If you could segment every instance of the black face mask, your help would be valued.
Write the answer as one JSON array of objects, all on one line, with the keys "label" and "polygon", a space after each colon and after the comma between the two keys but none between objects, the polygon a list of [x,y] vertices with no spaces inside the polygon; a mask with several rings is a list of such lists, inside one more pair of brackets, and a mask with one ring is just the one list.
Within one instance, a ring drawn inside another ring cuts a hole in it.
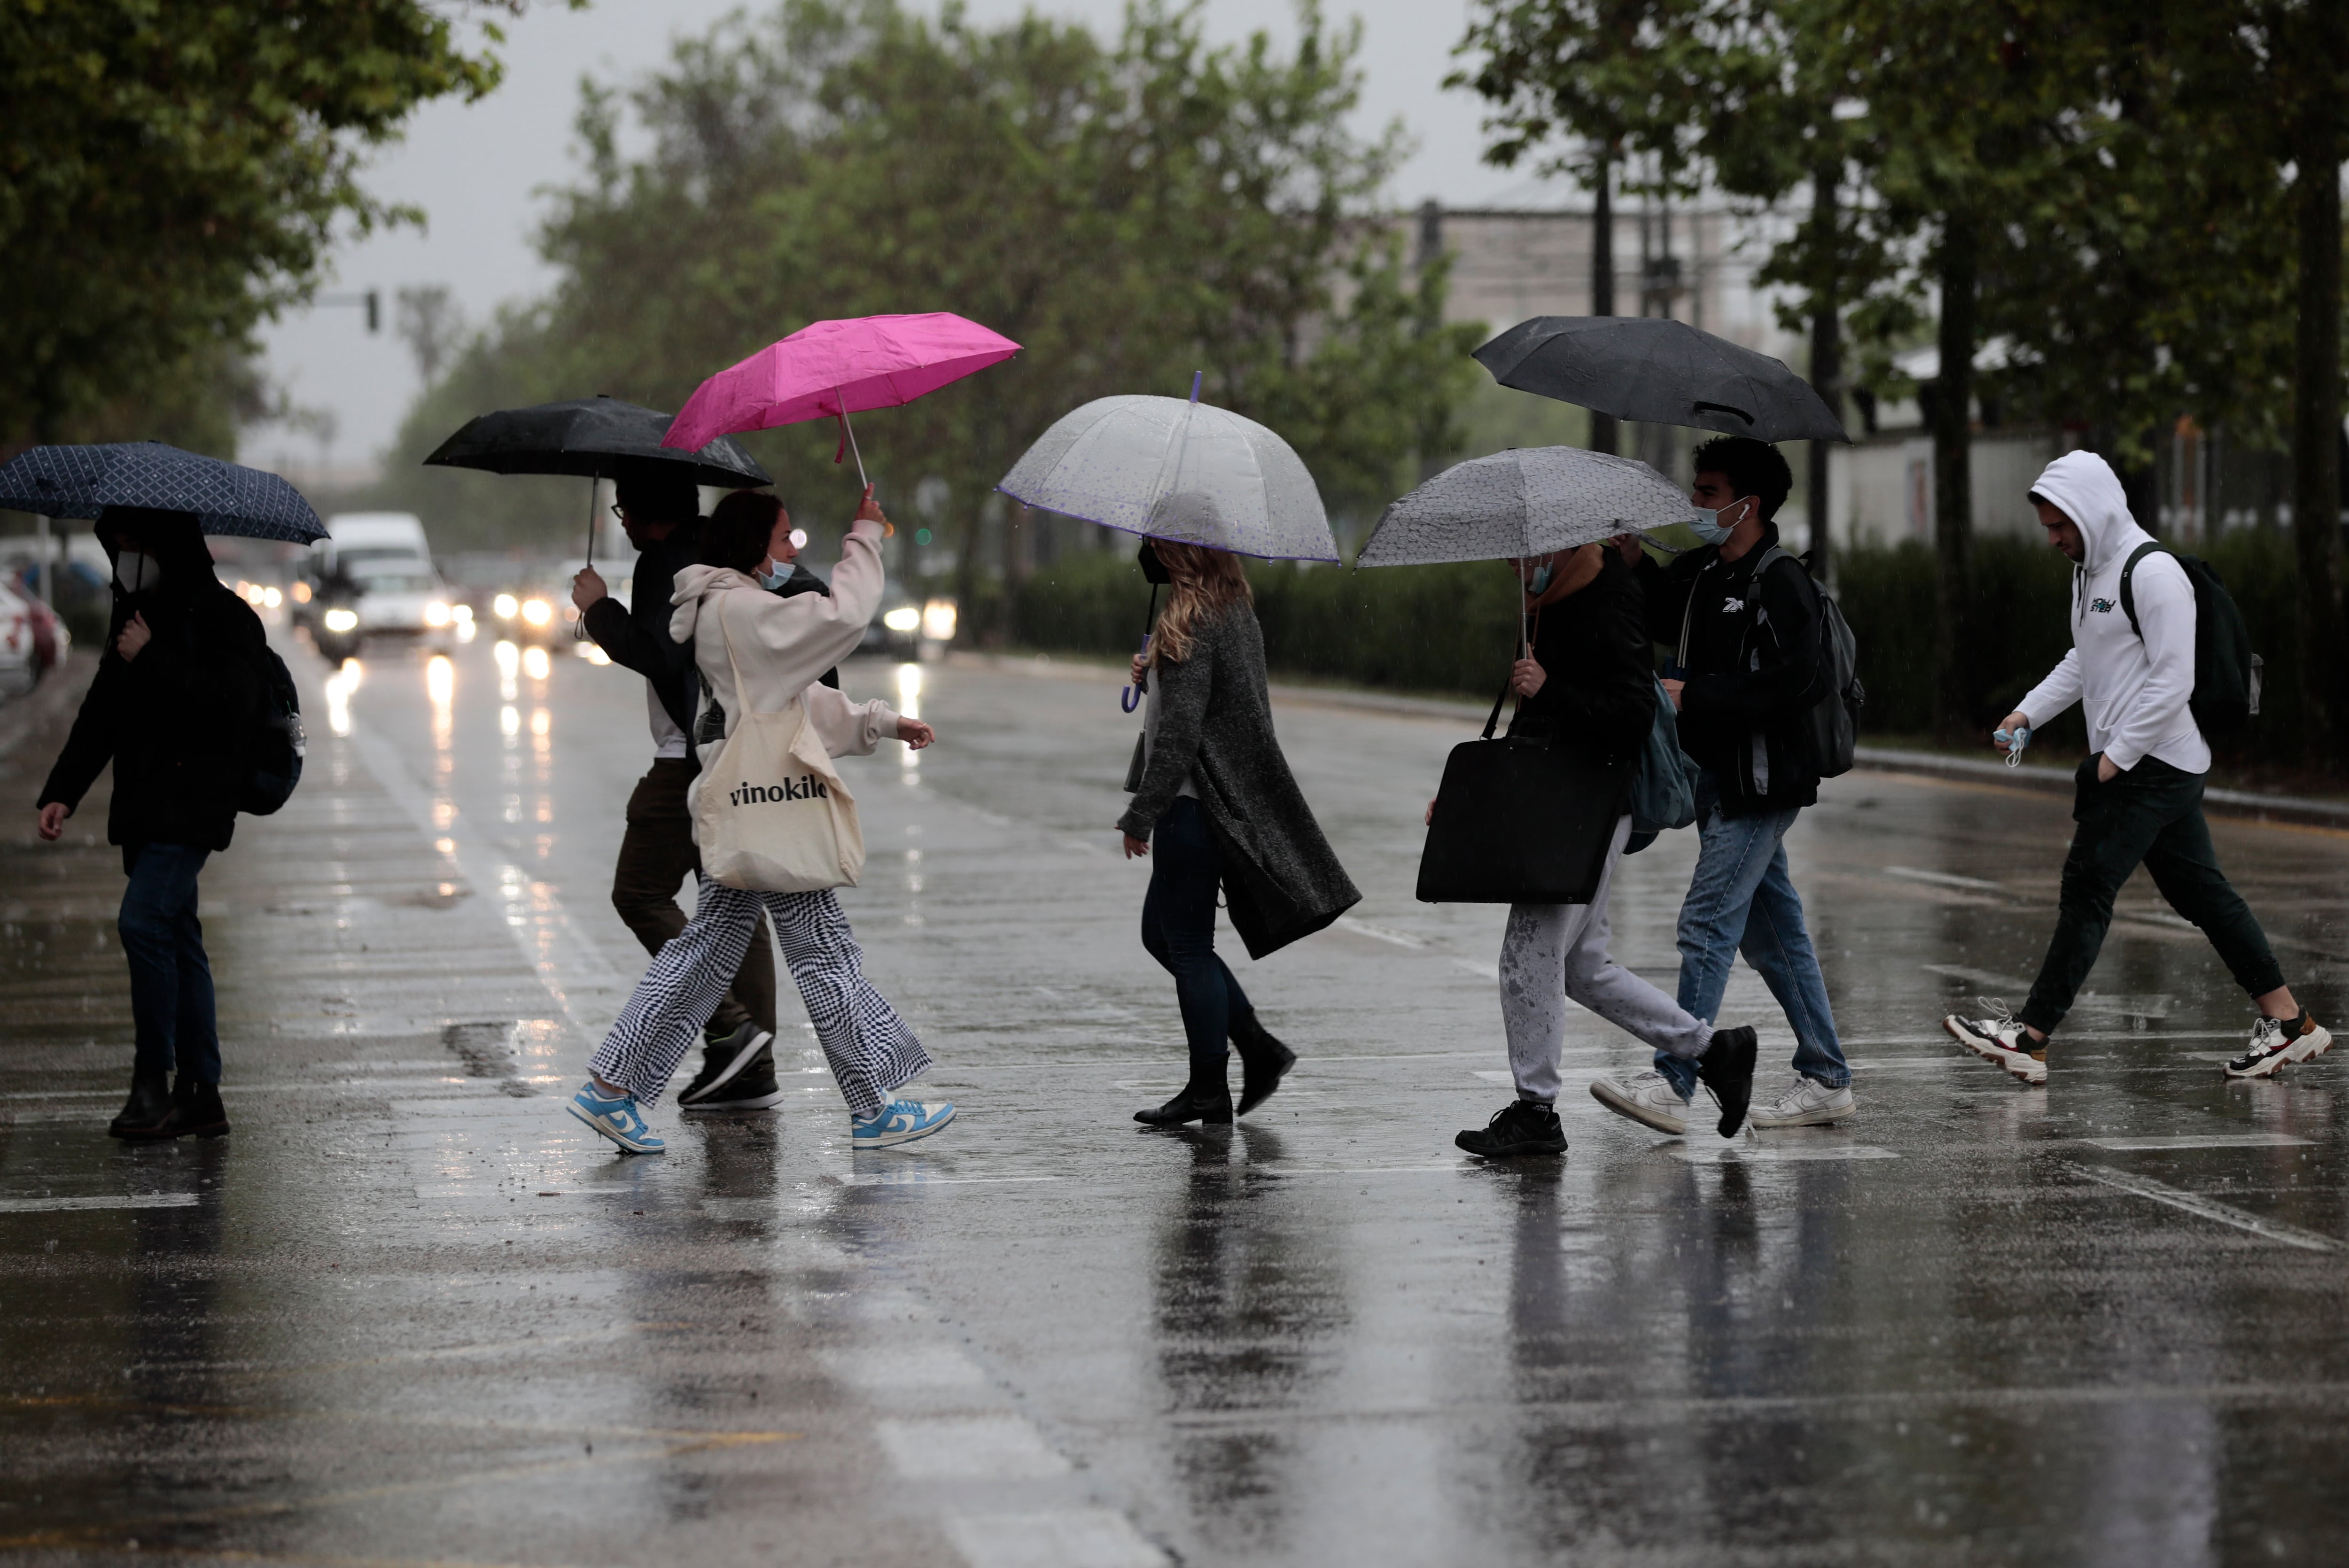
[{"label": "black face mask", "polygon": [[1136,558],[1146,581],[1157,586],[1171,583],[1171,574],[1154,549],[1154,542],[1145,536],[1138,548]]}]

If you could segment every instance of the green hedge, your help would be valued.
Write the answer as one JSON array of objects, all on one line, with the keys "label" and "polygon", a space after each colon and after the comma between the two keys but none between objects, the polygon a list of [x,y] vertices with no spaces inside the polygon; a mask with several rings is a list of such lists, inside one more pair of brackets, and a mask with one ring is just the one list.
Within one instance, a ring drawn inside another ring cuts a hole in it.
[{"label": "green hedge", "polygon": [[[1500,687],[1514,650],[1512,573],[1501,563],[1358,571],[1341,566],[1252,562],[1248,570],[1274,669],[1398,690],[1485,696]],[[1912,543],[1847,551],[1838,560],[1837,596],[1860,644],[1860,676],[1868,693],[1862,735],[1919,736],[1930,728],[1935,565],[1930,549]],[[1978,540],[1967,650],[1980,699],[1975,726],[1986,732],[2070,647],[2071,564],[2035,540]],[[2232,761],[2292,760],[2299,756],[2300,708],[2293,631],[2296,577],[2291,539],[2274,531],[2229,534],[2205,552],[2240,604],[2268,667],[2262,717],[2228,751]],[[1076,555],[1036,573],[1009,596],[1012,639],[1030,648],[1123,656],[1136,647],[1150,592],[1129,554]],[[2085,743],[2076,707],[2046,738],[2054,744]]]}]

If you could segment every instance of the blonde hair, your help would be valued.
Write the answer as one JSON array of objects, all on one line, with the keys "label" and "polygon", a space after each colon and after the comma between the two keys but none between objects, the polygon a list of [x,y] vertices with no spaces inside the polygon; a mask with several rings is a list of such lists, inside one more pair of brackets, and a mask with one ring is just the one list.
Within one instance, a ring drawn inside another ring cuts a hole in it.
[{"label": "blonde hair", "polygon": [[1252,603],[1252,593],[1238,555],[1193,543],[1154,539],[1154,551],[1172,579],[1172,591],[1165,611],[1160,615],[1152,643],[1154,663],[1162,656],[1180,662],[1189,657],[1202,619],[1232,604]]}]

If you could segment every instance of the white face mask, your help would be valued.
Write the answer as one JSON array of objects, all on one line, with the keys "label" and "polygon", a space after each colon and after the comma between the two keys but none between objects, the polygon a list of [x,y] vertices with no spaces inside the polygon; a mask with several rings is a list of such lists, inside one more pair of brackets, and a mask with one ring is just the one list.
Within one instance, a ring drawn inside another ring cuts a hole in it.
[{"label": "white face mask", "polygon": [[1744,503],[1742,499],[1724,508],[1716,510],[1694,508],[1690,526],[1703,544],[1718,546],[1727,542],[1738,523],[1721,521],[1723,515],[1736,510]]},{"label": "white face mask", "polygon": [[125,548],[118,552],[116,569],[116,580],[126,592],[135,593],[157,586],[161,580],[162,574],[160,565],[153,558],[140,552]]}]

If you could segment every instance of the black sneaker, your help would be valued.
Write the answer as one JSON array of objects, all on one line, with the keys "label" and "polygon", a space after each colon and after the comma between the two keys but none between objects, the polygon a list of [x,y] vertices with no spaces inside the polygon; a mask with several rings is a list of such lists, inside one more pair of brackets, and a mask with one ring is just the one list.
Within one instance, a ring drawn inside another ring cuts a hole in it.
[{"label": "black sneaker", "polygon": [[1722,1109],[1717,1130],[1723,1138],[1733,1137],[1744,1121],[1750,1105],[1758,1050],[1756,1032],[1749,1026],[1714,1031],[1705,1052],[1695,1060],[1699,1079],[1713,1095]]},{"label": "black sneaker", "polygon": [[681,1109],[696,1112],[737,1111],[769,1109],[780,1103],[785,1093],[779,1084],[772,1064],[771,1044],[759,1047],[753,1053],[757,1058],[730,1080],[698,1101],[680,1105]]},{"label": "black sneaker", "polygon": [[1455,1146],[1479,1158],[1493,1159],[1562,1155],[1568,1150],[1568,1142],[1554,1107],[1523,1099],[1512,1102],[1493,1117],[1485,1129],[1463,1130],[1455,1136]]},{"label": "black sneaker", "polygon": [[774,1087],[771,1054],[772,1036],[751,1023],[745,1023],[727,1037],[706,1042],[703,1068],[679,1094],[678,1102],[681,1109],[755,1109],[737,1101],[730,1091],[738,1078],[763,1063],[768,1089],[773,1097],[761,1103],[771,1106],[781,1095]]}]

